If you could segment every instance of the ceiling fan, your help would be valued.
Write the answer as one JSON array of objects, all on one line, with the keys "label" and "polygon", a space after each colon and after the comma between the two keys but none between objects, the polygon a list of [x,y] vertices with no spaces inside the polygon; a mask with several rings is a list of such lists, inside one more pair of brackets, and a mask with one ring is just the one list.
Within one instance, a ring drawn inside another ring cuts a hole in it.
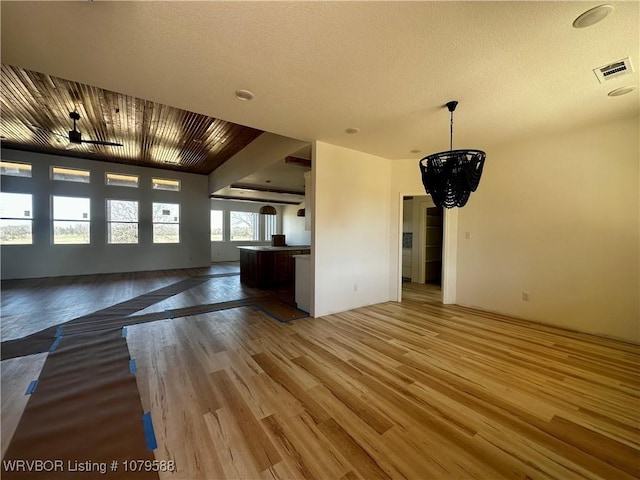
[{"label": "ceiling fan", "polygon": [[33,125],[36,128],[61,137],[68,139],[70,146],[84,144],[111,146],[124,146],[120,143],[97,140],[83,140],[81,132],[77,129],[76,122],[80,120],[80,115],[77,111],[69,112],[69,116],[73,121],[73,130],[68,131],[68,135],[64,135]]}]

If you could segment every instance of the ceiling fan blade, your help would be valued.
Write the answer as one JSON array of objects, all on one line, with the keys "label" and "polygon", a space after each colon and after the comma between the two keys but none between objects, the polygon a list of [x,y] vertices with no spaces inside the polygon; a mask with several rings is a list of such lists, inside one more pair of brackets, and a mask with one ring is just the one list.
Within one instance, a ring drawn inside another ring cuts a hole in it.
[{"label": "ceiling fan blade", "polygon": [[103,141],[93,140],[81,140],[82,143],[92,144],[96,145],[113,146],[123,146],[123,144],[114,142]]},{"label": "ceiling fan blade", "polygon": [[36,129],[36,130],[50,134],[51,134],[68,139],[68,136],[66,135],[60,134],[35,125],[29,125],[32,129]]}]

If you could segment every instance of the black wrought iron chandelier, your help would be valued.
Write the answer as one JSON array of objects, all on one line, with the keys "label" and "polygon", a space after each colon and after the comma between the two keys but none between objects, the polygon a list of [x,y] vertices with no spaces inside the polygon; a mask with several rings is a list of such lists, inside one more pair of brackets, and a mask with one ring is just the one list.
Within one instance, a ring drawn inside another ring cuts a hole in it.
[{"label": "black wrought iron chandelier", "polygon": [[458,101],[450,101],[446,105],[450,113],[450,150],[433,154],[422,158],[419,163],[423,184],[427,193],[430,194],[436,206],[446,208],[463,207],[467,202],[471,192],[475,191],[478,187],[486,155],[484,151],[467,149],[461,150],[453,150],[452,146],[453,134],[453,113],[458,105]]}]

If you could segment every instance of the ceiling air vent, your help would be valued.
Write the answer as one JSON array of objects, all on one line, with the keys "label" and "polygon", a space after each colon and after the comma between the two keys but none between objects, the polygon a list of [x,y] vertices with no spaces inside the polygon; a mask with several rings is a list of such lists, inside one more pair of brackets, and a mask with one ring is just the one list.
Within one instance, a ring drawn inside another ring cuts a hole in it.
[{"label": "ceiling air vent", "polygon": [[629,57],[623,59],[601,67],[597,68],[593,70],[597,77],[600,83],[604,83],[605,81],[624,75],[628,74],[633,72],[633,68]]}]

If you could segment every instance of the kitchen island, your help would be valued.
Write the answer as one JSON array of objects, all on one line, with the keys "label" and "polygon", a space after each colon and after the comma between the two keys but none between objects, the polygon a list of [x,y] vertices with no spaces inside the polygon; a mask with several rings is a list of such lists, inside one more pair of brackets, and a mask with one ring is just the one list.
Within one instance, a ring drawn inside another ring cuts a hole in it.
[{"label": "kitchen island", "polygon": [[294,255],[310,254],[310,246],[268,246],[239,246],[240,254],[240,278],[242,283],[248,286],[260,288],[267,288],[293,282],[295,278],[295,262]]}]

